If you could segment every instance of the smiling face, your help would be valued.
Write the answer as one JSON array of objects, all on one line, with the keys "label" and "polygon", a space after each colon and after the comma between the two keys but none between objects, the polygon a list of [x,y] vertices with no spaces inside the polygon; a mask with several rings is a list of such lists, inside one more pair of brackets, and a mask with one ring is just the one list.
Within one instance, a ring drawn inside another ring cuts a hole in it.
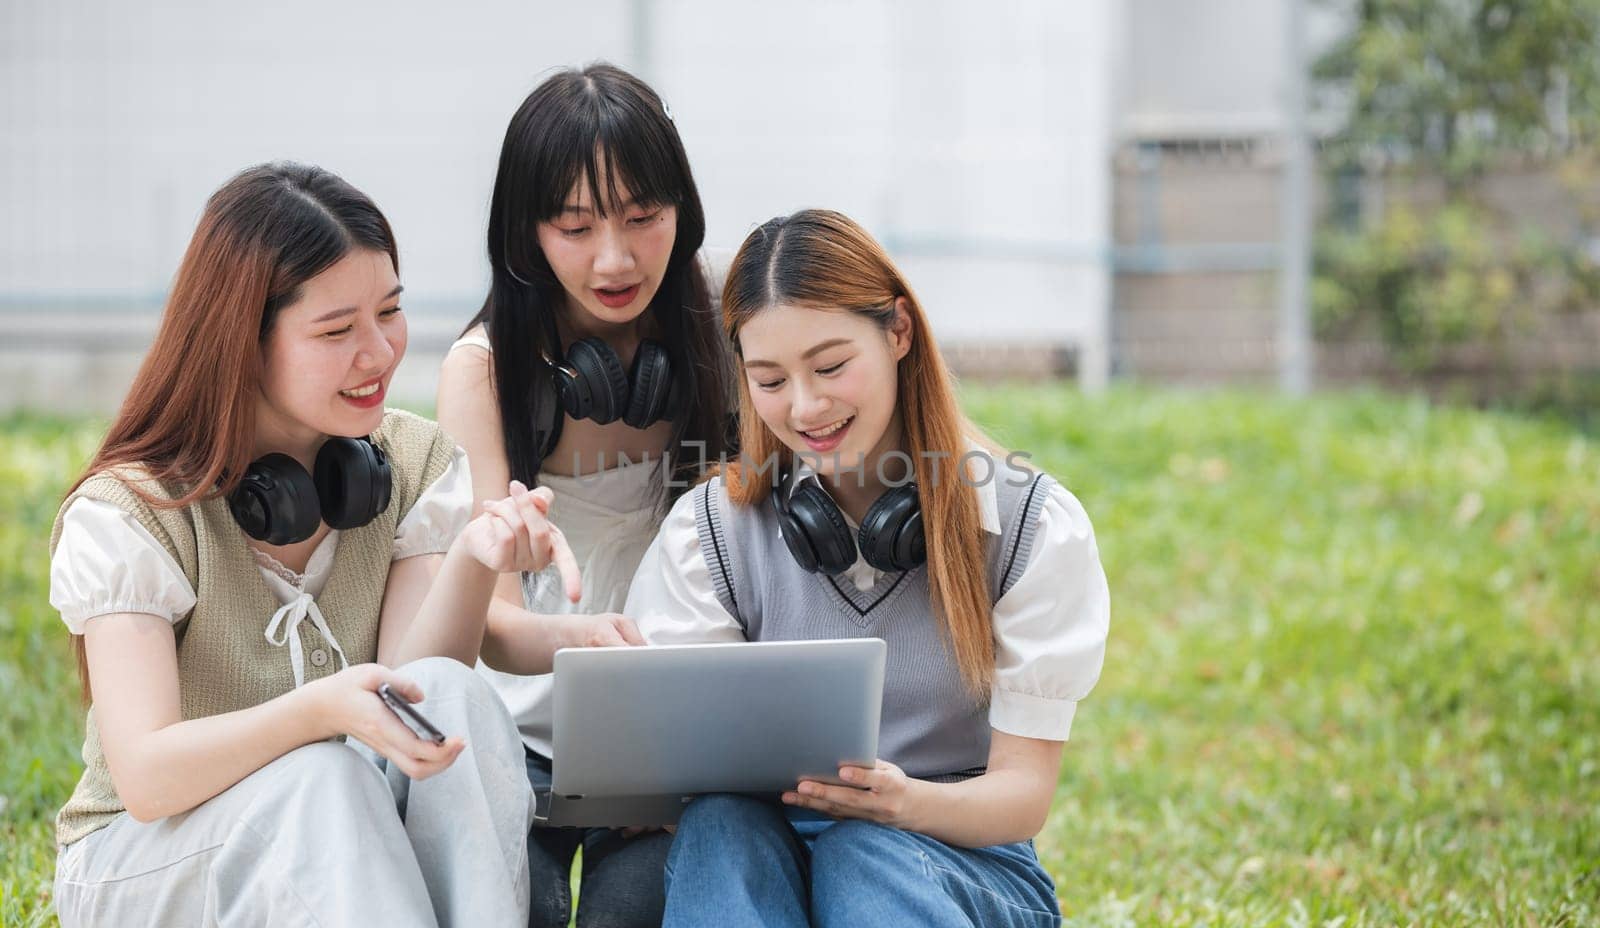
[{"label": "smiling face", "polygon": [[898,363],[911,348],[910,321],[901,298],[888,328],[861,312],[825,310],[782,304],[757,312],[740,328],[738,336],[746,381],[754,408],[766,427],[792,451],[805,454],[823,475],[865,464],[872,473],[881,454],[901,448],[901,431],[898,410]]},{"label": "smiling face", "polygon": [[633,323],[649,305],[664,278],[676,238],[677,210],[673,206],[636,201],[620,177],[615,185],[619,204],[600,212],[586,178],[581,176],[567,197],[561,214],[536,226],[539,246],[566,294],[567,320],[580,330],[593,331]]},{"label": "smiling face", "polygon": [[275,450],[306,458],[325,436],[360,437],[372,433],[382,421],[384,396],[407,344],[407,327],[397,301],[401,288],[388,253],[358,248],[303,284],[298,300],[278,312],[263,347],[263,373],[257,409],[257,454]]}]

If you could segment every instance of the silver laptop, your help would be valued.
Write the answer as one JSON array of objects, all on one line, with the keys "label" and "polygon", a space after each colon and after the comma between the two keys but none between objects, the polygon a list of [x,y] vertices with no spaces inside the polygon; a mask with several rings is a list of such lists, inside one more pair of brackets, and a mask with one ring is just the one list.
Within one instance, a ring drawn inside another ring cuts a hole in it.
[{"label": "silver laptop", "polygon": [[558,650],[554,660],[552,788],[537,796],[537,817],[543,825],[614,826],[671,824],[694,796],[715,791],[775,796],[805,777],[836,782],[840,763],[870,765],[876,759],[886,648],[882,639],[861,639],[569,649]]}]

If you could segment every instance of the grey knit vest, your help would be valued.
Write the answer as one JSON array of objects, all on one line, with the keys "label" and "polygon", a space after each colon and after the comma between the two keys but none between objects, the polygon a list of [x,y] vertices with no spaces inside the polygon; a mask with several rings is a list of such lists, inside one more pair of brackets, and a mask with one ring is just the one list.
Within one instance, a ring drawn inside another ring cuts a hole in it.
[{"label": "grey knit vest", "polygon": [[[774,499],[757,506],[732,506],[720,475],[692,490],[701,550],[719,601],[741,624],[749,641],[764,641],[878,637],[888,643],[878,756],[902,768],[909,776],[946,782],[984,773],[990,742],[987,703],[976,701],[965,685],[948,646],[942,620],[932,609],[926,566],[881,576],[873,588],[860,592],[849,579],[805,572],[793,559],[781,537]],[[992,601],[997,602],[1025,570],[1051,477],[990,458],[1002,534],[987,535],[987,578]]]}]

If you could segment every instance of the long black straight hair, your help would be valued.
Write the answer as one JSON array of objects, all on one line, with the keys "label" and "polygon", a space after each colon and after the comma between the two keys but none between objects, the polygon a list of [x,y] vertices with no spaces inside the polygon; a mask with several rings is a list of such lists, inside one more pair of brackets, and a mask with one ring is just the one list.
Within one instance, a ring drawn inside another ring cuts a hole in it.
[{"label": "long black straight hair", "polygon": [[[697,477],[702,463],[714,463],[727,451],[731,435],[732,383],[727,346],[697,254],[705,236],[704,213],[682,141],[659,96],[644,82],[611,64],[597,63],[578,69],[565,69],[544,80],[524,101],[508,124],[490,204],[487,244],[493,280],[487,298],[466,329],[483,324],[492,348],[495,390],[510,476],[534,486],[543,462],[535,422],[541,392],[554,389],[548,359],[563,355],[554,319],[566,297],[537,240],[537,225],[559,215],[576,183],[584,181],[601,216],[620,209],[619,180],[638,204],[676,207],[677,230],[663,279],[646,312],[653,314],[684,401],[674,417],[666,451],[674,467],[662,476],[681,478],[675,490]],[[686,441],[696,447],[693,455],[684,452]]]}]

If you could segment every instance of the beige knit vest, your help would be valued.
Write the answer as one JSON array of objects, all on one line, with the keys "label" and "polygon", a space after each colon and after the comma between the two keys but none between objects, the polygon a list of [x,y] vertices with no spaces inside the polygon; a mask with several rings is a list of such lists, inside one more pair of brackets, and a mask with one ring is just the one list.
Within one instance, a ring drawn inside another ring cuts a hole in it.
[{"label": "beige knit vest", "polygon": [[[214,498],[176,509],[152,507],[127,486],[130,480],[157,498],[175,499],[179,490],[128,471],[92,475],[62,504],[50,538],[52,555],[60,538],[63,513],[79,497],[106,501],[132,514],[175,558],[197,595],[196,607],[175,625],[182,717],[187,720],[249,708],[291,691],[295,686],[288,648],[271,645],[264,635],[265,626],[280,605],[259,572],[242,531],[233,520],[224,499]],[[398,523],[449,464],[456,446],[434,422],[403,411],[390,410],[372,439],[390,458],[393,484],[390,506],[370,524],[341,532],[329,578],[316,602],[351,665],[376,660],[380,611]],[[106,825],[124,810],[103,757],[92,704],[87,712],[83,775],[57,819],[57,845],[66,846]],[[305,654],[326,645],[309,621],[299,628]],[[339,672],[337,660],[318,666],[305,662],[306,683]]]}]

